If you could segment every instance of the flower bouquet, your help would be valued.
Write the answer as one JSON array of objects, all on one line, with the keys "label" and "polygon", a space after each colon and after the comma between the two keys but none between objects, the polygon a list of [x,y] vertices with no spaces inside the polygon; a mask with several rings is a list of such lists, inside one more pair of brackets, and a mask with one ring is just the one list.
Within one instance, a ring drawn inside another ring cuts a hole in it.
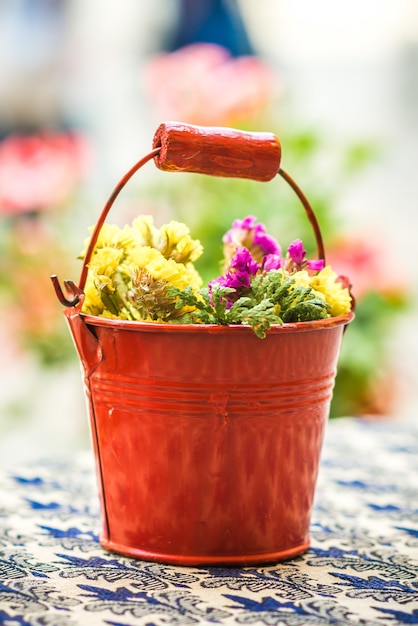
[{"label": "flower bouquet", "polygon": [[202,244],[192,238],[186,225],[172,220],[157,230],[150,215],[134,219],[132,226],[103,225],[89,264],[89,270],[82,313],[110,318],[148,322],[184,324],[248,324],[259,338],[265,338],[267,330],[274,324],[309,321],[347,314],[351,309],[351,295],[343,280],[321,259],[308,261],[302,241],[298,239],[290,243],[286,255],[282,256],[281,247],[274,237],[268,234],[264,225],[251,216],[235,220],[223,238],[224,254],[222,275],[209,282],[208,286],[202,288],[202,280],[192,263],[202,255]]},{"label": "flower bouquet", "polygon": [[[65,296],[55,275],[53,281],[83,366],[99,485],[103,527],[100,540],[105,549],[138,558],[185,565],[208,564],[240,565],[289,559],[309,547],[309,526],[324,430],[328,414],[343,331],[353,317],[351,296],[347,284],[326,265],[320,230],[307,199],[280,166],[280,147],[276,136],[217,128],[198,128],[172,122],[157,129],[153,151],[136,164],[115,187],[82,253],[83,266],[78,286],[67,280]],[[235,220],[223,239],[224,255],[219,274],[204,287],[194,264],[203,250],[184,224],[173,221],[156,229],[150,217],[139,217],[123,229],[104,222],[120,190],[137,170],[152,158],[160,169],[252,178],[266,182],[279,173],[299,195],[315,233],[319,258],[308,260],[301,240],[291,241],[284,255],[278,242],[253,215]]]}]

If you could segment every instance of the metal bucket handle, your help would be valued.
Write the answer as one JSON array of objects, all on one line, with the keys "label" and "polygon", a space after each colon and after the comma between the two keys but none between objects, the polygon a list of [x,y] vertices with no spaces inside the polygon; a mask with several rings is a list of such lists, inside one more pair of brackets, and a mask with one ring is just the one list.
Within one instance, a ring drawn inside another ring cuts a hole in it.
[{"label": "metal bucket handle", "polygon": [[263,182],[267,182],[279,174],[289,185],[301,201],[312,227],[316,242],[318,259],[326,260],[321,232],[316,216],[307,198],[293,179],[280,167],[281,157],[281,148],[279,140],[274,134],[265,132],[251,132],[221,127],[206,127],[190,125],[177,122],[168,122],[160,125],[154,135],[152,151],[137,162],[123,177],[116,186],[103,208],[92,234],[84,259],[78,286],[72,281],[64,281],[67,297],[64,293],[56,275],[51,276],[56,294],[60,302],[66,307],[74,307],[83,301],[89,265],[100,231],[113,204],[120,192],[134,174],[152,158],[157,167],[164,171],[174,171],[191,172],[221,177],[245,178]]}]

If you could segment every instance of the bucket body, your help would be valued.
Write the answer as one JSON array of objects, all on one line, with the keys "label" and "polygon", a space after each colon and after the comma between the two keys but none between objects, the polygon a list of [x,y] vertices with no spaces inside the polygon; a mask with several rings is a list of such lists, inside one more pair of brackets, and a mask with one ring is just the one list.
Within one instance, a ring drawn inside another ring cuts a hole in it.
[{"label": "bucket body", "polygon": [[283,560],[303,552],[309,547],[309,528],[324,431],[328,415],[343,330],[353,315],[271,328],[262,341],[246,326],[228,327],[137,323],[84,316],[67,310],[67,317],[83,364],[100,491],[103,526],[101,542],[106,549],[142,559],[186,565],[203,564],[247,564]]}]

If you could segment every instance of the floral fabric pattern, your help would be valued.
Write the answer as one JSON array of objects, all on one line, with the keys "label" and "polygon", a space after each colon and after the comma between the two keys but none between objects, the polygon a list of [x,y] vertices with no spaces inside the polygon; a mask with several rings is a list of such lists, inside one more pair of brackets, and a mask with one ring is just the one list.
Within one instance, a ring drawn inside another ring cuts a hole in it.
[{"label": "floral fabric pattern", "polygon": [[92,454],[79,453],[73,459],[44,461],[37,464],[5,469],[0,472],[0,624],[19,626],[100,626],[238,624],[306,626],[418,624],[418,426],[407,423],[383,423],[341,419],[330,422],[326,436],[311,528],[312,546],[306,554],[288,562],[246,568],[180,567],[136,560],[105,552],[98,542],[100,522]]}]

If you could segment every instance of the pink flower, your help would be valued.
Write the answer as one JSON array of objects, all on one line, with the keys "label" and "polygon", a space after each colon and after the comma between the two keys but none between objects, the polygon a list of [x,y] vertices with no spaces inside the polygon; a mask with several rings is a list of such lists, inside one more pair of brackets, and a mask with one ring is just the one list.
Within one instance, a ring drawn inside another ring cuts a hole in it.
[{"label": "pink flower", "polygon": [[79,134],[67,132],[43,133],[25,136],[16,134],[9,136],[0,143],[0,214],[12,214],[49,209],[66,199],[86,171],[89,153],[87,140]]},{"label": "pink flower", "polygon": [[199,125],[219,125],[228,126],[236,124],[238,120],[249,120],[263,112],[271,99],[277,83],[277,75],[261,60],[256,56],[232,57],[228,51],[219,45],[207,43],[196,43],[173,52],[160,54],[152,59],[147,69],[146,80],[149,92],[156,106],[159,118],[180,120]]},{"label": "pink flower", "polygon": [[350,276],[350,281],[355,287],[354,294],[358,301],[369,292],[377,292],[389,298],[403,298],[408,290],[408,282],[409,278],[404,268],[400,267],[396,259],[389,259],[387,246],[379,243],[377,237],[371,238],[362,233],[358,234],[349,234],[334,241],[332,246],[327,249],[327,261],[339,275]]}]

